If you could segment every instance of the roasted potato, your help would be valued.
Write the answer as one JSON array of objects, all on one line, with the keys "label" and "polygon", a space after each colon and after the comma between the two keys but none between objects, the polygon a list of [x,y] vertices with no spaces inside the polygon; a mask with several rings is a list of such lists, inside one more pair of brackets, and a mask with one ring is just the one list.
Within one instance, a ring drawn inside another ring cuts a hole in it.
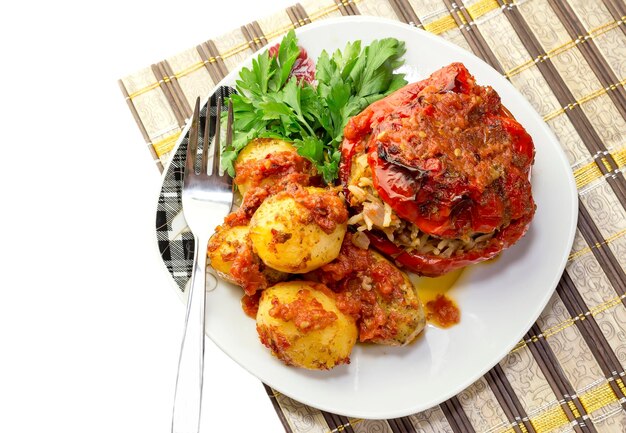
[{"label": "roasted potato", "polygon": [[392,319],[395,327],[397,330],[394,335],[387,335],[384,337],[376,337],[370,340],[372,343],[387,345],[404,345],[409,343],[414,340],[424,328],[426,324],[425,312],[422,304],[417,294],[417,291],[407,275],[379,253],[370,250],[373,266],[367,271],[370,275],[374,272],[380,272],[378,269],[386,267],[393,267],[393,272],[401,273],[402,283],[394,285],[393,291],[388,295],[384,296],[378,288],[376,291],[377,303],[387,319]]},{"label": "roasted potato", "polygon": [[[287,273],[305,273],[317,268],[333,260],[338,256],[347,227],[346,221],[335,224],[332,232],[328,233],[312,218],[313,211],[291,196],[286,194],[279,194],[266,199],[255,212],[250,223],[250,236],[255,252],[267,266]],[[319,188],[309,187],[305,191],[311,195],[334,194],[333,192]],[[342,201],[336,202],[342,207],[341,211],[346,212]]]},{"label": "roasted potato", "polygon": [[248,226],[237,226],[235,227],[221,227],[210,240],[209,247],[207,251],[207,255],[210,261],[210,265],[217,271],[219,276],[231,282],[234,282],[230,276],[230,270],[238,249],[242,247],[247,241],[249,230]]},{"label": "roasted potato", "polygon": [[[239,153],[234,165],[235,171],[238,172],[238,167],[242,167],[243,164],[253,161],[261,160],[274,153],[283,152],[291,152],[295,154],[297,153],[296,149],[289,143],[278,139],[266,138],[258,138],[249,142],[243,150]],[[251,186],[252,181],[248,178],[243,182],[236,184],[242,196],[246,193]],[[270,176],[261,182],[261,185],[274,181]]]},{"label": "roasted potato", "polygon": [[[231,268],[234,262],[239,256],[243,254],[245,249],[249,248],[249,226],[238,226],[232,227],[224,226],[220,226],[209,242],[207,253],[211,266],[216,270],[219,276],[225,280],[235,284],[245,285],[245,281],[240,281],[234,278],[231,273]],[[287,278],[287,274],[265,266],[260,271],[270,284],[274,284]]]},{"label": "roasted potato", "polygon": [[329,369],[341,364],[348,363],[350,354],[357,338],[357,328],[353,317],[343,314],[337,307],[334,293],[323,284],[305,281],[291,281],[277,284],[263,291],[260,301],[257,316],[257,329],[261,342],[271,350],[273,354],[287,364],[310,369]]}]

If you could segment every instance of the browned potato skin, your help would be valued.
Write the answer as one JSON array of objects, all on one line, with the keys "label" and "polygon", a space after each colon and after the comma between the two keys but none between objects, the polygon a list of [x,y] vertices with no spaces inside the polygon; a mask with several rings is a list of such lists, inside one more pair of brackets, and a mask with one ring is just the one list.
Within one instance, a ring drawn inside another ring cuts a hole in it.
[{"label": "browned potato skin", "polygon": [[[402,275],[404,282],[399,288],[402,294],[402,298],[396,298],[389,300],[379,294],[377,296],[378,304],[389,318],[390,314],[396,317],[396,323],[398,327],[398,331],[394,337],[386,339],[377,339],[371,340],[372,343],[397,346],[409,344],[422,332],[426,324],[426,318],[424,308],[418,296],[417,291],[406,273],[398,270]],[[383,261],[397,268],[396,266],[380,254],[372,250],[369,251],[374,262]]]},{"label": "browned potato skin", "polygon": [[[272,196],[264,201],[254,214],[250,223],[250,236],[256,253],[267,266],[283,272],[294,273],[306,273],[332,261],[338,256],[347,227],[347,223],[339,224],[331,234],[324,232],[316,223],[304,218],[310,211],[289,196]],[[310,187],[306,189],[312,194],[325,191],[319,188]]]},{"label": "browned potato skin", "polygon": [[[246,241],[249,231],[248,226],[227,227],[221,226],[218,229],[209,242],[209,247],[207,251],[207,255],[211,265],[217,272],[220,277],[234,284],[234,281],[230,274],[233,256],[237,254],[237,249],[241,247]],[[212,245],[218,248],[211,248]]]},{"label": "browned potato skin", "polygon": [[[305,281],[292,281],[280,283],[265,290],[262,294],[257,315],[257,330],[262,343],[271,349],[272,354],[287,364],[313,370],[327,370],[341,364],[348,363],[350,353],[357,339],[357,328],[354,319],[350,316],[343,314],[336,306],[335,294],[322,284]],[[308,291],[307,296],[311,296],[320,303],[327,312],[333,312],[336,316],[336,320],[321,329],[311,329],[307,331],[303,331],[297,327],[293,320],[286,321],[279,317],[273,317],[270,313],[275,302],[282,304],[288,304],[297,299],[301,290]]]},{"label": "browned potato skin", "polygon": [[[238,226],[232,227],[224,226],[220,226],[210,240],[207,255],[211,265],[216,271],[219,277],[234,284],[239,284],[232,276],[230,271],[233,261],[237,254],[239,249],[248,242],[250,228],[247,226]],[[270,282],[275,283],[285,279],[289,276],[284,273],[268,267],[265,267],[262,272]]]}]

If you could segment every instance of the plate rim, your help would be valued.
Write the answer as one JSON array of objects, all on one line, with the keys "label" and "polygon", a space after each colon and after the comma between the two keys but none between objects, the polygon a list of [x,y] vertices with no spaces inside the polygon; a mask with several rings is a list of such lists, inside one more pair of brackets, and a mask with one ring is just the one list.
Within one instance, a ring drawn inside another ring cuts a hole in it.
[{"label": "plate rim", "polygon": [[[288,391],[284,392],[281,386],[276,386],[261,378],[249,368],[233,356],[205,330],[205,335],[230,358],[260,381],[281,393],[301,403],[317,409],[350,417],[369,419],[386,419],[406,416],[432,408],[458,394],[483,376],[503,359],[519,342],[545,309],[556,288],[568,261],[567,252],[561,258],[556,276],[547,287],[551,288],[544,293],[543,298],[536,305],[536,311],[528,315],[528,319],[523,329],[511,343],[502,346],[506,349],[497,352],[495,358],[483,363],[485,367],[473,375],[470,375],[456,387],[442,394],[443,398],[439,397],[420,404],[393,410],[374,412],[337,411],[334,407],[326,406],[323,402],[311,401],[307,397],[303,398]],[[328,18],[294,29],[296,36],[304,32],[314,31],[318,28],[341,23],[370,23],[396,27],[405,31],[413,31],[432,41],[449,47],[454,51],[462,51],[498,74],[504,79],[504,77],[492,67],[473,53],[441,37],[408,24],[386,18],[374,16],[359,15]],[[512,83],[507,81],[510,89],[532,114],[539,119],[538,125],[551,141],[559,145],[557,151],[560,161],[570,169],[566,171],[572,210],[567,221],[569,229],[566,246],[568,252],[572,248],[577,228],[579,195],[569,161],[556,135],[526,98]],[[201,108],[205,105],[216,89],[234,82],[241,68],[249,66],[253,58],[269,48],[271,41],[280,39],[282,35],[273,39],[262,48],[249,55],[216,84],[209,94],[201,98]],[[177,293],[182,302],[186,302],[188,290],[183,293],[175,282],[159,254],[159,261],[169,280],[172,287]],[[180,135],[170,153],[173,156],[186,136],[190,126],[190,122],[188,118]],[[173,160],[170,156],[161,174],[161,187]],[[154,242],[155,248],[158,253],[158,243]],[[153,239],[157,239],[155,231]]]}]

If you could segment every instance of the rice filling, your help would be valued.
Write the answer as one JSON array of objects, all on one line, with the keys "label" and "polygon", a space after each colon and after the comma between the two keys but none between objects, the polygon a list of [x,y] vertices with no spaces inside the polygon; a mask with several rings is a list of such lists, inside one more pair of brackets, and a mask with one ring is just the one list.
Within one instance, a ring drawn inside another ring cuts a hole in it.
[{"label": "rice filling", "polygon": [[367,154],[362,154],[353,159],[353,172],[347,187],[350,193],[350,205],[359,211],[348,219],[348,225],[355,227],[358,233],[376,230],[384,233],[389,240],[409,251],[424,254],[430,253],[442,257],[451,257],[465,253],[473,249],[483,249],[498,231],[487,233],[477,233],[465,239],[445,239],[422,232],[415,224],[399,218],[389,204],[382,201],[373,186],[371,170],[367,162]]}]

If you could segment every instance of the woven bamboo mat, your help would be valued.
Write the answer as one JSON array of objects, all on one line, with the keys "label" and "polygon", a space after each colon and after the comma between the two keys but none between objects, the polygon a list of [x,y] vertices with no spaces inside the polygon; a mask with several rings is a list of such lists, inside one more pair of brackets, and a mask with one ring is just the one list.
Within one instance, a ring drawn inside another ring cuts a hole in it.
[{"label": "woven bamboo mat", "polygon": [[305,406],[265,387],[287,432],[430,432],[469,433],[626,432],[626,233],[626,3],[618,0],[308,0],[288,8],[283,12],[254,22],[139,71],[120,80],[120,87],[157,167],[162,170],[198,95],[206,96],[215,84],[247,56],[292,28],[334,16],[362,14],[387,17],[430,31],[477,54],[510,80],[534,106],[557,135],[571,163],[579,193],[579,223],[574,245],[565,271],[555,293],[542,315],[510,354],[479,380],[456,396],[434,408],[403,418],[388,420],[359,420],[324,412]]}]

